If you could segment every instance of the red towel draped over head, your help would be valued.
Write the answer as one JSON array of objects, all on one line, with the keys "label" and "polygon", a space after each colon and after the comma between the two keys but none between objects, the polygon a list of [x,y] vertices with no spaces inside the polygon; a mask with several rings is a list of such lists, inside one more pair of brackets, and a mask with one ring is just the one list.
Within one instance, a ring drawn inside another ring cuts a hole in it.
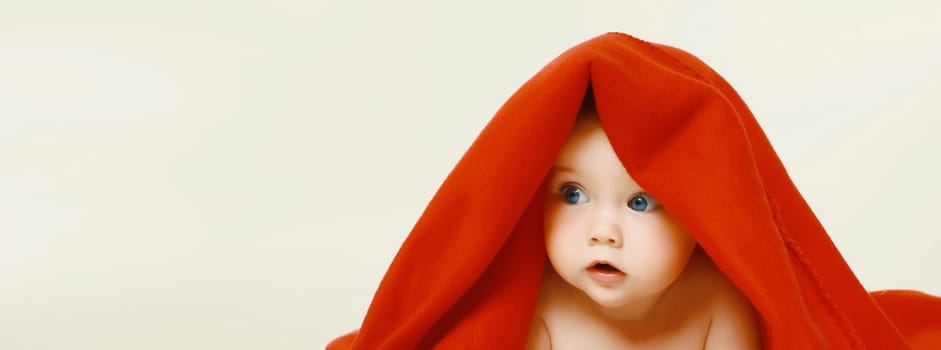
[{"label": "red towel draped over head", "polygon": [[941,299],[916,292],[896,291],[869,293],[863,288],[793,184],[750,110],[727,82],[701,61],[682,50],[611,32],[589,40],[563,53],[522,86],[499,110],[446,179],[403,244],[382,281],[360,329],[335,340],[327,349],[516,349],[525,347],[546,259],[543,236],[539,188],[573,126],[587,90],[593,94],[599,118],[619,159],[637,183],[667,206],[719,268],[739,288],[757,310],[764,349],[876,349],[941,348]]}]

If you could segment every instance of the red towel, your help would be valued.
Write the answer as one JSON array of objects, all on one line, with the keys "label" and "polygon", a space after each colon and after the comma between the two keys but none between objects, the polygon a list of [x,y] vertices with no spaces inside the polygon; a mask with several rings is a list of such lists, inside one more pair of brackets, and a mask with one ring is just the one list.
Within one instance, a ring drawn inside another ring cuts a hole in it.
[{"label": "red towel", "polygon": [[526,342],[545,262],[539,187],[567,138],[590,84],[602,125],[619,159],[638,184],[662,203],[680,221],[719,268],[739,288],[757,310],[764,349],[878,349],[941,348],[941,299],[916,292],[896,291],[869,293],[863,288],[789,178],[783,166],[745,103],[725,80],[697,58],[679,49],[643,41],[624,34],[608,33],[581,44],[562,54],[526,83],[500,109],[446,179],[403,244],[382,281],[360,329],[335,340],[327,349],[522,349]]}]

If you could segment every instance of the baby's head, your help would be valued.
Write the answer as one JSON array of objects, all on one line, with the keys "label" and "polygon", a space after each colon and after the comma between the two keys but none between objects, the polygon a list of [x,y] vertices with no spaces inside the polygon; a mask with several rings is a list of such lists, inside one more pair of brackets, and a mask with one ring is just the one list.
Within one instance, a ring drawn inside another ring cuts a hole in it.
[{"label": "baby's head", "polygon": [[583,108],[546,181],[544,203],[544,223],[547,254],[551,264],[561,278],[584,293],[603,309],[618,310],[641,316],[681,274],[697,243],[657,200],[637,184],[626,171],[609,142],[594,107],[589,101]]}]

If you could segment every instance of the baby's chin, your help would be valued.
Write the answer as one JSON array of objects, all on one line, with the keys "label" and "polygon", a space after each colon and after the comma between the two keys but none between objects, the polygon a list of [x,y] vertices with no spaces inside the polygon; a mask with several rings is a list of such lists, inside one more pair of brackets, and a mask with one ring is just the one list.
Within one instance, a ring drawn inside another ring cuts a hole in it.
[{"label": "baby's chin", "polygon": [[621,290],[599,290],[595,290],[583,291],[588,298],[595,304],[595,306],[602,314],[611,319],[627,321],[644,319],[649,313],[658,298],[655,296],[637,296],[627,291]]},{"label": "baby's chin", "polygon": [[626,296],[621,296],[607,295],[600,293],[596,293],[586,292],[585,294],[599,307],[605,309],[625,309],[631,307],[632,301],[630,297]]},{"label": "baby's chin", "polygon": [[606,288],[595,285],[588,285],[587,288],[580,288],[585,295],[595,304],[600,307],[605,308],[620,308],[627,307],[631,304],[632,298],[628,292],[611,288]]}]

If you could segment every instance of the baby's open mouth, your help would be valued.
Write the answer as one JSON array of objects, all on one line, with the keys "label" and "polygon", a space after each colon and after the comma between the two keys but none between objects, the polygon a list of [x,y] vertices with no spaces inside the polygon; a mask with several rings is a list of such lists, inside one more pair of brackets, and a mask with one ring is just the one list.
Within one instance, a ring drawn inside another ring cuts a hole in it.
[{"label": "baby's open mouth", "polygon": [[623,272],[611,265],[607,263],[603,262],[598,262],[588,267],[589,271],[605,273],[618,274],[623,274]]},{"label": "baby's open mouth", "polygon": [[623,282],[626,278],[627,274],[608,262],[600,260],[594,262],[586,268],[587,273],[591,278],[605,286],[613,286]]}]

